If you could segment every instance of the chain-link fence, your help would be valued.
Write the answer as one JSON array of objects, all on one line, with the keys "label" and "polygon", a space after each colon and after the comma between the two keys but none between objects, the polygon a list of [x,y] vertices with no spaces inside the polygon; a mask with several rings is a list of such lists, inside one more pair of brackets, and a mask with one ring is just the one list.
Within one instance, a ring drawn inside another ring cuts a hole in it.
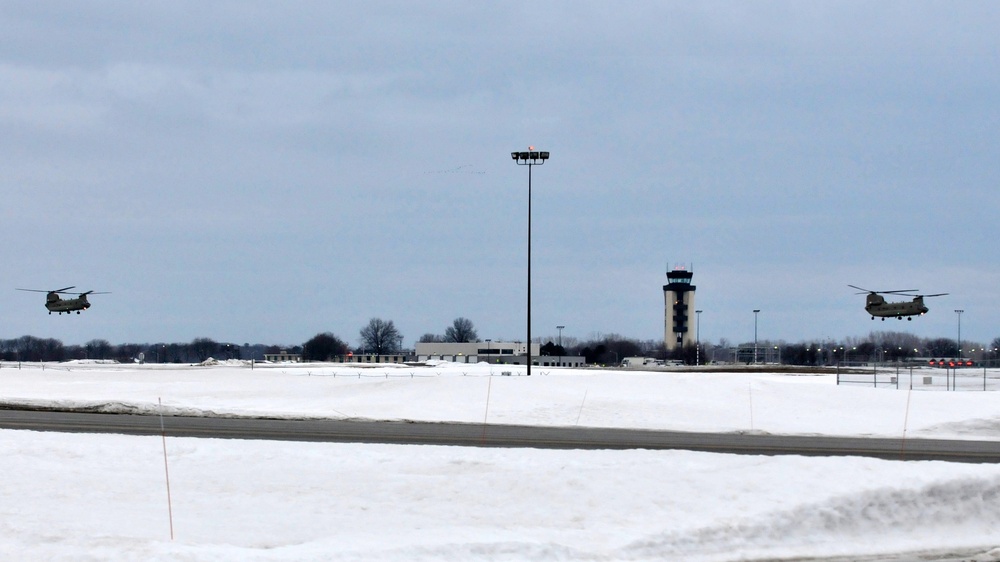
[{"label": "chain-link fence", "polygon": [[837,366],[837,384],[870,386],[878,388],[890,388],[914,390],[967,391],[1000,391],[1000,367],[989,365],[972,366],[955,364],[954,367],[946,361],[943,366],[930,366],[901,364],[893,365],[858,364],[842,363]]}]

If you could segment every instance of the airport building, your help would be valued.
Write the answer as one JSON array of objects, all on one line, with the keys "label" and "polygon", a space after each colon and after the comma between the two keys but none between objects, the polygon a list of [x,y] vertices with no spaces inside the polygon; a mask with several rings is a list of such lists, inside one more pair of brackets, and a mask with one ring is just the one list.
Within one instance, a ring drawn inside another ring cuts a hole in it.
[{"label": "airport building", "polygon": [[[470,363],[487,362],[493,364],[502,364],[525,365],[527,361],[528,346],[522,342],[483,341],[458,343],[450,342],[438,342],[416,343],[415,352],[417,361],[440,360],[461,363]],[[531,346],[532,366],[551,366],[580,367],[585,366],[585,359],[580,356],[540,356],[540,344],[534,342]]]},{"label": "airport building", "polygon": [[285,350],[282,350],[278,353],[264,354],[264,360],[270,362],[301,362],[302,358],[301,354],[291,353]]},{"label": "airport building", "polygon": [[667,272],[668,284],[663,286],[665,302],[665,320],[664,343],[667,350],[671,351],[678,348],[695,345],[695,293],[696,287],[692,284],[693,272],[683,267],[676,267],[672,270]]}]

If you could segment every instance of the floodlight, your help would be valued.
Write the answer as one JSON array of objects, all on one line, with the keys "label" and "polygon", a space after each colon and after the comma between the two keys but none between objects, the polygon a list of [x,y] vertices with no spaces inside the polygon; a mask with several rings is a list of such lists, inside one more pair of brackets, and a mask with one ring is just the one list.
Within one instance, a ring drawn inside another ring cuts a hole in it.
[{"label": "floodlight", "polygon": [[528,165],[528,195],[527,270],[527,348],[526,359],[527,375],[531,375],[532,360],[531,338],[531,168],[535,165],[542,165],[549,157],[549,152],[536,151],[534,146],[529,146],[527,152],[511,152],[511,156],[517,165]]}]

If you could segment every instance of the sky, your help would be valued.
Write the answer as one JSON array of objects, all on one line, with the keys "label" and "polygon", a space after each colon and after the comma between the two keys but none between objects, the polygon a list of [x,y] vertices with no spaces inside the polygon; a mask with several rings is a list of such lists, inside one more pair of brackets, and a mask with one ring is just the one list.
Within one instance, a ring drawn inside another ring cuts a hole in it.
[{"label": "sky", "polygon": [[[760,339],[795,342],[860,337],[877,330],[901,330],[923,337],[958,337],[987,344],[998,335],[1000,265],[991,256],[1000,153],[1000,6],[990,2],[697,2],[507,2],[488,6],[461,2],[155,2],[14,2],[0,5],[0,179],[4,269],[0,275],[0,337],[54,337],[69,345],[103,338],[115,343],[185,342],[200,337],[240,343],[297,344],[328,330],[353,345],[371,317],[394,321],[408,347],[425,333],[441,334],[458,316],[473,320],[481,338],[522,340],[526,337],[528,170],[510,160],[510,152],[534,146],[552,156],[531,171],[532,336],[586,339],[612,333],[645,340],[663,338],[665,272],[677,264],[693,268],[703,341],[752,342],[756,322]],[[872,322],[850,284],[874,290],[912,289],[949,295],[928,300],[931,314],[910,322]],[[92,309],[72,319],[46,315],[43,296],[14,290],[70,287],[112,293],[92,297]]]},{"label": "sky", "polygon": [[977,375],[961,376],[960,391],[946,391],[943,370],[917,369],[914,389],[835,384],[835,376],[756,373],[655,373],[552,369],[545,375],[501,376],[487,363],[369,368],[315,364],[248,365],[231,362],[219,366],[52,364],[3,365],[4,403],[164,415],[165,437],[0,430],[0,554],[9,559],[82,560],[432,560],[605,561],[680,560],[700,562],[747,560],[1000,560],[1000,469],[998,465],[847,457],[736,455],[674,450],[585,450],[291,442],[170,437],[171,415],[303,417],[472,422],[549,426],[622,427],[695,431],[997,440],[995,392],[974,391]]}]

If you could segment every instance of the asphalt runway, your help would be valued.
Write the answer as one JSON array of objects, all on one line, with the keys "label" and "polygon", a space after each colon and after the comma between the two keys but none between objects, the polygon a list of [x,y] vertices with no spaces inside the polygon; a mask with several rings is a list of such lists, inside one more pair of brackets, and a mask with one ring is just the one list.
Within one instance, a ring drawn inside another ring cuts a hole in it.
[{"label": "asphalt runway", "polygon": [[432,422],[311,419],[276,419],[241,417],[195,417],[113,414],[65,411],[0,409],[0,428],[21,430],[211,438],[353,443],[371,443],[561,449],[672,449],[734,454],[874,457],[891,460],[939,460],[955,462],[984,463],[1000,462],[1000,442],[957,440],[872,438],[762,434],[758,433],[700,433],[612,428],[534,426]]}]

